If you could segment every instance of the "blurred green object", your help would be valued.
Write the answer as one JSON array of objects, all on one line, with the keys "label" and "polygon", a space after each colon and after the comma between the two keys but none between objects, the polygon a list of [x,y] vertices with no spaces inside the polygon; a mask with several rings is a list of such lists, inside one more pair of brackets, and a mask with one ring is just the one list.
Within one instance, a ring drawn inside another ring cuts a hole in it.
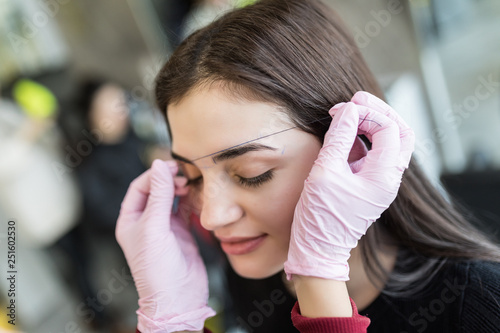
[{"label": "blurred green object", "polygon": [[239,8],[247,6],[252,4],[256,2],[258,0],[236,0],[236,7],[240,7]]},{"label": "blurred green object", "polygon": [[56,113],[58,106],[57,100],[53,93],[43,85],[27,79],[21,79],[16,82],[13,88],[13,96],[16,101],[29,117],[41,119],[52,117]]}]

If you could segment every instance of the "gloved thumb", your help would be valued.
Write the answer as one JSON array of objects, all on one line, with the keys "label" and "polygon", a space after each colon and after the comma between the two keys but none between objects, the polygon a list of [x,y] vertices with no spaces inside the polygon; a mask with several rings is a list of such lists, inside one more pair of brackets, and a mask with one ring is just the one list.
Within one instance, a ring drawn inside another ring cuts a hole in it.
[{"label": "gloved thumb", "polygon": [[154,216],[159,217],[159,220],[167,224],[170,219],[174,198],[174,176],[177,171],[177,166],[175,162],[167,162],[159,160],[155,160],[152,164],[151,169],[151,177],[150,192],[145,211]]},{"label": "gloved thumb", "polygon": [[333,118],[328,131],[325,135],[323,146],[320,153],[320,156],[328,156],[329,163],[333,167],[342,167],[347,166],[349,156],[355,142],[358,130],[359,116],[357,111],[357,107],[354,103],[348,102],[350,103],[340,103],[331,108],[329,112]]}]

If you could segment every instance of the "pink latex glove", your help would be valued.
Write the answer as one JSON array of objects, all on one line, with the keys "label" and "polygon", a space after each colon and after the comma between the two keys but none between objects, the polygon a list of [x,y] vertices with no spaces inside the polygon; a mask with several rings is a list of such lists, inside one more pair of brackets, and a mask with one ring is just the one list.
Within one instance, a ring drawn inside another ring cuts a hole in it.
[{"label": "pink latex glove", "polygon": [[[294,274],[343,281],[349,280],[349,270],[348,261],[351,251],[373,222],[386,210],[396,197],[404,170],[408,167],[411,155],[414,149],[414,133],[392,108],[383,101],[366,92],[357,92],[349,102],[336,104],[329,112],[333,119],[319,154],[306,181],[294,214],[288,258],[284,267],[288,280]],[[362,158],[352,163],[347,162],[357,134],[364,134],[372,143],[372,149]]]},{"label": "pink latex glove", "polygon": [[[142,332],[169,332],[202,330],[206,319],[216,314],[208,305],[208,281],[205,267],[199,254],[197,246],[184,221],[171,213],[175,193],[174,176],[177,171],[177,163],[155,160],[151,168],[132,182],[123,201],[116,229],[116,237],[124,253],[132,273],[139,296],[138,329]],[[177,193],[181,192],[182,188],[177,188]]]}]

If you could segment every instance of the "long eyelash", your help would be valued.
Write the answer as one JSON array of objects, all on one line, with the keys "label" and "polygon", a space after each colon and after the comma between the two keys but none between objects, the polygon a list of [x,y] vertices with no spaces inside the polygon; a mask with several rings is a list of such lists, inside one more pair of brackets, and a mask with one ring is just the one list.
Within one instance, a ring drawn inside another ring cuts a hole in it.
[{"label": "long eyelash", "polygon": [[251,178],[247,178],[239,177],[238,182],[242,185],[248,187],[252,187],[256,188],[269,181],[273,178],[274,174],[274,172],[272,169],[256,177]]}]

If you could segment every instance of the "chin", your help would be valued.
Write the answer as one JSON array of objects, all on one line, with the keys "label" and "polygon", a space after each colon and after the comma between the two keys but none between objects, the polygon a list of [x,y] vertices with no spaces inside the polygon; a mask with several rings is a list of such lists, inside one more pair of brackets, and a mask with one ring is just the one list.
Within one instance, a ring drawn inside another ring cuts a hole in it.
[{"label": "chin", "polygon": [[284,261],[280,261],[279,263],[269,263],[257,262],[254,260],[243,260],[243,258],[233,258],[230,256],[227,257],[234,271],[239,275],[244,278],[251,279],[264,279],[272,276],[283,270],[284,266]]}]

